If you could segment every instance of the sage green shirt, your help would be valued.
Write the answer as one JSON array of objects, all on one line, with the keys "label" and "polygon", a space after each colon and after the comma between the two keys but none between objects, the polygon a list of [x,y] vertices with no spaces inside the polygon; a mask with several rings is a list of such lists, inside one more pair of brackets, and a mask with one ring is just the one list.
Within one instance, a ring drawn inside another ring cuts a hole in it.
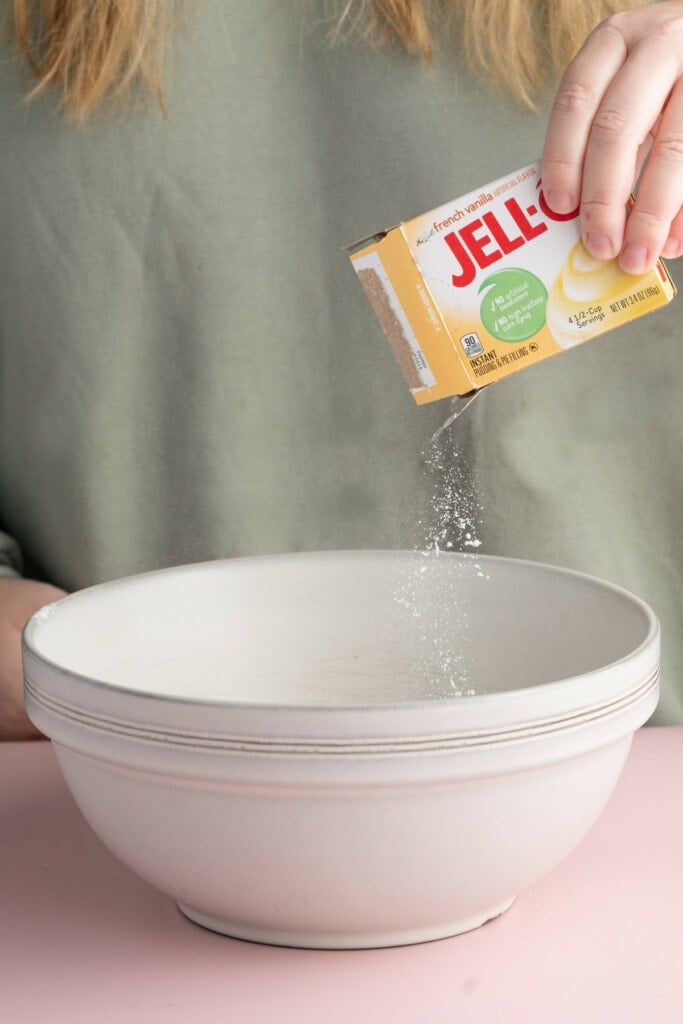
[{"label": "sage green shirt", "polygon": [[[178,33],[167,120],[146,104],[74,127],[59,114],[51,91],[24,103],[30,76],[4,42],[0,67],[0,518],[2,571],[32,574],[71,589],[160,566],[245,554],[323,548],[422,547],[438,525],[438,480],[428,467],[430,435],[446,416],[448,403],[417,409],[344,253],[346,243],[441,204],[538,157],[543,139],[543,120],[493,96],[444,55],[431,75],[397,47],[377,52],[360,41],[327,42],[329,3],[203,0]],[[658,720],[683,723],[683,685],[681,493],[682,384],[676,304],[632,326],[485,390],[444,444],[466,514],[485,550],[560,563],[604,576],[634,590],[655,606],[665,630],[665,686]]]}]

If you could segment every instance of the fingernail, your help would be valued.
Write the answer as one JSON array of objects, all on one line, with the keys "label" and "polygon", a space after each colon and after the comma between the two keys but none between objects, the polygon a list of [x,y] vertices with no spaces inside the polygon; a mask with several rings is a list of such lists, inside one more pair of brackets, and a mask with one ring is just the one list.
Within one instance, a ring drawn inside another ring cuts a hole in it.
[{"label": "fingernail", "polygon": [[612,243],[609,237],[605,235],[596,233],[588,233],[585,240],[586,246],[592,255],[601,259],[608,259],[614,256]]},{"label": "fingernail", "polygon": [[624,248],[620,256],[619,262],[622,269],[628,273],[635,274],[643,273],[646,269],[648,262],[648,251],[646,247],[639,243],[628,243]]},{"label": "fingernail", "polygon": [[683,244],[679,238],[669,237],[662,250],[662,256],[669,258],[675,258],[680,255],[683,249]]},{"label": "fingernail", "polygon": [[551,209],[559,213],[571,212],[575,205],[571,196],[568,192],[561,190],[551,189],[546,193],[546,198]]}]

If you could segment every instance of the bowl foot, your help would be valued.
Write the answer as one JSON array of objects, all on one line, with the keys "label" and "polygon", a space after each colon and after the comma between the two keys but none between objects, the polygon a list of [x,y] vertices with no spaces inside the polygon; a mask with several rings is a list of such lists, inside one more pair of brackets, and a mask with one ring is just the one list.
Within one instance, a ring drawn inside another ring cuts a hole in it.
[{"label": "bowl foot", "polygon": [[422,928],[393,931],[358,933],[291,931],[256,927],[215,917],[179,902],[177,906],[184,915],[198,925],[233,938],[269,945],[315,949],[352,949],[379,948],[415,944],[448,938],[477,928],[504,913],[514,903],[514,897],[480,913],[455,921]]}]

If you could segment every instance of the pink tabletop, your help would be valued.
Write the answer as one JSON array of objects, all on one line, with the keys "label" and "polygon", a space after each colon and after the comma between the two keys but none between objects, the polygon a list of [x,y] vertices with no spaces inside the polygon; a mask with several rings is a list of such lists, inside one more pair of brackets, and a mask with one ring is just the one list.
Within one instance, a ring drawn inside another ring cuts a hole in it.
[{"label": "pink tabletop", "polygon": [[181,916],[170,899],[150,888],[117,862],[85,825],[63,782],[49,743],[0,744],[0,1018],[8,1024],[110,1024],[190,1024],[262,1024],[478,1024],[646,1024],[683,1022],[683,815],[680,808],[683,773],[683,728],[650,728],[638,732],[624,773],[605,812],[590,834],[565,862],[531,890],[521,894],[508,913],[478,930],[455,938],[412,947],[360,952],[320,952],[273,948],[236,941],[204,931]]}]

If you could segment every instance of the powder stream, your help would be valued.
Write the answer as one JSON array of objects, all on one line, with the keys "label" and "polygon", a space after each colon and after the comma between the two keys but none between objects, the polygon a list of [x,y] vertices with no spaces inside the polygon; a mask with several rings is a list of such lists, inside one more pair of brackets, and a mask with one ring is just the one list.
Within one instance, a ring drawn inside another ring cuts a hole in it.
[{"label": "powder stream", "polygon": [[[435,698],[474,695],[473,680],[474,668],[468,632],[469,608],[462,606],[459,583],[463,573],[487,577],[475,555],[482,542],[476,534],[481,512],[468,465],[455,431],[449,428],[471,402],[473,395],[465,399],[454,399],[452,414],[432,437],[428,449],[424,452],[425,474],[432,492],[430,513],[416,524],[422,536],[417,548],[425,560],[416,568],[412,563],[394,596],[395,602],[410,612],[417,654],[415,669],[428,680],[431,688],[428,695]],[[444,590],[443,577],[437,568],[437,560],[450,551],[470,552],[472,559],[460,564],[461,573],[454,573],[451,584]],[[435,614],[432,592],[438,578],[441,593],[440,610]]]}]

